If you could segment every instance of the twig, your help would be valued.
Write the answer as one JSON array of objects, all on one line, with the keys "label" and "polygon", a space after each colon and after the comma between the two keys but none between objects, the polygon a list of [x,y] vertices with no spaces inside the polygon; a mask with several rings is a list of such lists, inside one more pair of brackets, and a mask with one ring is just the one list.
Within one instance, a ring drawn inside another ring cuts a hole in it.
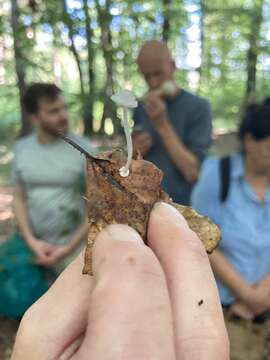
[{"label": "twig", "polygon": [[88,158],[92,160],[95,160],[95,158],[89,153],[79,145],[72,140],[61,133],[59,133],[60,136],[63,140],[71,145],[83,154]]}]

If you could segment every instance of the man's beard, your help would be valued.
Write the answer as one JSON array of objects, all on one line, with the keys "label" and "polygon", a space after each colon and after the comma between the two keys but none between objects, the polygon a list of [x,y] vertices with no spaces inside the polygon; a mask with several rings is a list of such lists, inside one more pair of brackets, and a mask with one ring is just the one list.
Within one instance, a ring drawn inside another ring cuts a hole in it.
[{"label": "man's beard", "polygon": [[51,136],[56,137],[60,137],[61,134],[66,134],[68,131],[68,125],[62,126],[64,127],[53,128],[44,123],[43,122],[40,126],[43,132],[44,132]]}]

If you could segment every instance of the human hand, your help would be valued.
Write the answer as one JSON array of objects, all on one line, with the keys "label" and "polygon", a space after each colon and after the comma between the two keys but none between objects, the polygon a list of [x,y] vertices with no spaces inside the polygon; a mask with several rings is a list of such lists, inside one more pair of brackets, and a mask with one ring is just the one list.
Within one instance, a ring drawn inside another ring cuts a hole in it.
[{"label": "human hand", "polygon": [[142,156],[146,155],[152,146],[153,143],[151,135],[148,132],[144,131],[135,131],[132,135],[132,139],[134,151],[135,154],[138,150],[140,152]]},{"label": "human hand", "polygon": [[231,316],[237,316],[245,320],[252,320],[255,316],[255,315],[251,310],[243,301],[239,300],[238,300],[231,306],[230,307],[228,311],[228,315],[229,319]]},{"label": "human hand", "polygon": [[93,277],[82,275],[83,257],[79,256],[60,276],[45,295],[29,309],[23,318],[18,332],[11,360],[38,359],[78,360],[151,359],[160,360],[191,359],[229,359],[229,345],[216,286],[206,253],[197,236],[189,229],[185,220],[175,209],[166,204],[157,204],[150,215],[148,231],[148,248],[133,229],[125,225],[111,225],[99,233],[93,251]]},{"label": "human hand", "polygon": [[157,131],[162,131],[163,128],[168,125],[169,121],[168,117],[166,104],[162,97],[159,95],[157,91],[153,90],[151,91],[150,91],[146,99],[145,104],[145,109],[153,125]]},{"label": "human hand", "polygon": [[27,242],[29,246],[34,253],[36,257],[35,261],[39,264],[43,264],[47,262],[51,254],[54,249],[54,245],[51,244],[43,240],[37,239],[36,237],[32,237],[27,239]]},{"label": "human hand", "polygon": [[51,267],[55,265],[60,259],[66,256],[70,253],[72,249],[71,249],[70,245],[66,244],[68,245],[51,245],[53,246],[50,253],[46,259],[42,260],[37,260],[37,263],[41,264],[47,267]]}]

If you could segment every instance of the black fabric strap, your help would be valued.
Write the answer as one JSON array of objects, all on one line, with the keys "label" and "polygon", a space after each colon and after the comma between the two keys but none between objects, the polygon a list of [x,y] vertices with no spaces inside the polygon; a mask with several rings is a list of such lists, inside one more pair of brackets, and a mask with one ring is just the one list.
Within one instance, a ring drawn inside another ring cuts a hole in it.
[{"label": "black fabric strap", "polygon": [[222,203],[225,202],[228,196],[230,185],[230,173],[231,171],[230,156],[225,156],[220,159],[219,168],[220,166],[220,195],[219,193],[220,200]]}]

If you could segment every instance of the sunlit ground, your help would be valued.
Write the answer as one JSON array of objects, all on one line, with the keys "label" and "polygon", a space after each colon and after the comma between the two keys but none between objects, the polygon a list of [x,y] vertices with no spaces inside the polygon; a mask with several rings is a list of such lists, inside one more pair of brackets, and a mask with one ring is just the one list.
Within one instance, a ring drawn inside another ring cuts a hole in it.
[{"label": "sunlit ground", "polygon": [[12,210],[11,205],[13,198],[12,193],[11,195],[12,189],[9,187],[0,187],[0,221],[6,221],[13,218],[14,215],[13,214]]}]

